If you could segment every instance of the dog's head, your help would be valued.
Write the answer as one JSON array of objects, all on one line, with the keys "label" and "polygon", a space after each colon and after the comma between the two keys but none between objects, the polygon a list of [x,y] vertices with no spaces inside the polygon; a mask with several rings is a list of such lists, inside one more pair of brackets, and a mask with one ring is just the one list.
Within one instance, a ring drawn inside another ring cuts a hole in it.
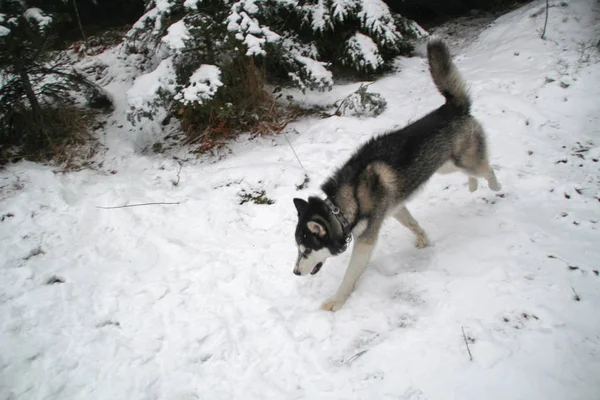
[{"label": "dog's head", "polygon": [[298,213],[298,222],[296,227],[295,238],[298,249],[298,257],[293,272],[297,275],[315,274],[319,272],[325,260],[333,255],[341,253],[346,248],[346,242],[340,226],[335,219],[322,199],[315,197],[310,197],[307,202],[301,199],[294,199],[294,204]]}]

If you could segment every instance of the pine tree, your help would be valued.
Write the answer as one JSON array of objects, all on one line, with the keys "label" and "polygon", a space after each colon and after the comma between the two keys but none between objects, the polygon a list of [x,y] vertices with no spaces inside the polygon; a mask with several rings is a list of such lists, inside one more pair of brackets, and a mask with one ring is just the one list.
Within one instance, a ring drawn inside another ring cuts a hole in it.
[{"label": "pine tree", "polygon": [[[242,121],[246,118],[260,120],[264,118],[260,104],[268,98],[264,93],[264,82],[291,84],[305,90],[329,90],[333,84],[334,74],[369,74],[381,72],[390,66],[393,58],[410,48],[406,39],[421,35],[423,31],[415,24],[391,13],[383,0],[239,0],[232,3],[224,0],[148,0],[146,12],[125,37],[129,51],[143,54],[146,61],[142,68],[147,75],[140,78],[130,93],[131,114],[133,122],[142,117],[165,116],[167,108],[181,115],[195,115],[195,124],[225,118]],[[143,83],[150,80],[160,83],[149,92]]]},{"label": "pine tree", "polygon": [[52,50],[52,28],[53,18],[38,8],[30,7],[22,0],[0,0],[0,71],[2,75],[0,90],[0,144],[4,149],[11,145],[24,146],[31,150],[44,152],[61,141],[56,136],[68,133],[66,127],[53,125],[58,110],[61,106],[73,104],[72,92],[82,92],[105,103],[110,101],[99,87],[86,79],[70,67],[71,61],[63,54]]}]

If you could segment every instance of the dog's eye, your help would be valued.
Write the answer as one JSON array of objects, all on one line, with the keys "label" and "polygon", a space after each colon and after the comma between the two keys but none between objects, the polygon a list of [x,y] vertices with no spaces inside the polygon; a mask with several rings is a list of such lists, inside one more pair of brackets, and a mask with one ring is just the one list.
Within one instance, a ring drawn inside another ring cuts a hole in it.
[{"label": "dog's eye", "polygon": [[305,247],[304,251],[298,250],[299,256],[303,257],[304,258],[308,258],[312,251],[312,249],[306,249]]}]

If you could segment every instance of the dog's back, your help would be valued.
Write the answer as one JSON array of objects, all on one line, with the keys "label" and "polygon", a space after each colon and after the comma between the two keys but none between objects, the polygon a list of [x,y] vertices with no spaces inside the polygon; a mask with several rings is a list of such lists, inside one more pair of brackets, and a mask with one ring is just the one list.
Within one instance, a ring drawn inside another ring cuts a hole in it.
[{"label": "dog's back", "polygon": [[[466,124],[478,123],[469,116],[471,101],[464,81],[453,63],[447,46],[441,40],[435,39],[428,42],[428,57],[431,76],[437,88],[446,99],[445,104],[404,128],[375,137],[360,147],[337,173],[323,185],[322,189],[328,194],[334,192],[341,182],[356,186],[367,181],[372,188],[382,178],[375,175],[366,180],[365,172],[372,163],[383,164],[393,172],[395,185],[394,189],[392,204],[407,198],[446,162],[451,159],[456,150],[462,146],[459,136],[469,130],[461,129]],[[390,173],[387,173],[388,183]]]}]

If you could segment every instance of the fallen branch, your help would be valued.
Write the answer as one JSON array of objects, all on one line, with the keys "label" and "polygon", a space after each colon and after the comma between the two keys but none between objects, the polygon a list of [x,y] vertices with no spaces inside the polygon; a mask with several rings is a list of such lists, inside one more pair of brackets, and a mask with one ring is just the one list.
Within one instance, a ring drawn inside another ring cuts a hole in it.
[{"label": "fallen branch", "polygon": [[286,132],[284,131],[282,131],[283,134],[290,147],[298,162],[302,169],[306,171],[301,162],[295,150],[287,136]]},{"label": "fallen branch", "polygon": [[552,259],[556,259],[566,264],[569,270],[576,270],[580,269],[578,266],[572,265],[568,262],[562,258],[558,256],[552,255],[548,255],[547,257]]},{"label": "fallen branch", "polygon": [[178,162],[179,166],[179,168],[176,175],[177,179],[175,181],[174,179],[171,181],[173,185],[174,186],[178,186],[178,185],[180,181],[180,174],[182,167],[182,163],[180,162]]},{"label": "fallen branch", "polygon": [[574,300],[576,301],[580,301],[581,299],[579,295],[577,293],[573,287],[571,287],[572,290],[574,294]]},{"label": "fallen branch", "polygon": [[100,206],[96,206],[96,208],[105,209],[113,209],[124,208],[141,206],[154,205],[176,205],[182,203],[180,202],[152,202],[150,203],[143,203],[127,205],[117,206],[112,206],[106,207]]},{"label": "fallen branch", "polygon": [[365,354],[368,350],[362,350],[348,359],[349,360],[344,361],[344,364],[349,364],[353,363],[356,359]]},{"label": "fallen branch", "polygon": [[462,331],[464,340],[466,345],[467,350],[471,361],[473,360],[472,355],[470,351],[470,350],[467,339],[465,334],[464,327],[461,326]]}]

